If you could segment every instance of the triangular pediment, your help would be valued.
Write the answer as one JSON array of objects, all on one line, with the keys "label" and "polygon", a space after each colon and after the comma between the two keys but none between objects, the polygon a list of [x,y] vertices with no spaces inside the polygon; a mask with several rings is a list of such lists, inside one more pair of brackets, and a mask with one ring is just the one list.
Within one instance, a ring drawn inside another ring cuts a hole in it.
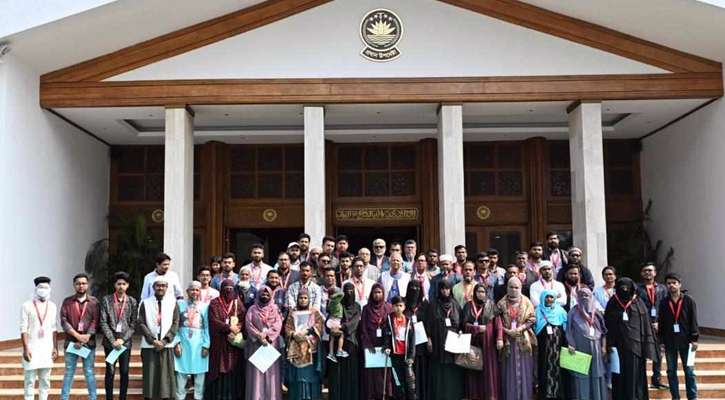
[{"label": "triangular pediment", "polygon": [[[313,78],[514,76],[634,74],[666,73],[666,70],[588,46],[434,0],[336,0],[264,26],[112,77],[105,81],[200,79]],[[361,19],[370,11],[379,8],[389,9],[399,17],[404,27],[404,34],[398,46],[402,56],[390,62],[373,62],[359,55],[364,46],[359,33]]]}]

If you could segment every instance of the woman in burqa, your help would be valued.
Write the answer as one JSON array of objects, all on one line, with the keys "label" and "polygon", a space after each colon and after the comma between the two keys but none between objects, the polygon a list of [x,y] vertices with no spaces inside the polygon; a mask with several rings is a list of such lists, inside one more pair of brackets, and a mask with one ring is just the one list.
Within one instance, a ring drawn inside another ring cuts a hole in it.
[{"label": "woman in burqa", "polygon": [[209,358],[209,369],[205,379],[204,400],[233,400],[245,398],[245,362],[243,356],[243,350],[232,345],[230,341],[238,333],[242,332],[245,318],[246,311],[241,301],[235,298],[234,291],[234,282],[230,279],[226,279],[221,284],[220,296],[211,301],[208,312],[210,341]]},{"label": "woman in burqa", "polygon": [[[360,336],[363,358],[365,357],[364,353],[375,353],[375,348],[383,348],[385,341],[382,334],[383,329],[387,322],[387,317],[392,311],[392,306],[384,300],[384,292],[381,284],[375,283],[371,289],[367,305],[364,306],[360,323]],[[382,399],[384,395],[388,397],[393,397],[392,374],[390,368],[363,368],[362,377],[361,398],[366,400],[371,399]],[[385,393],[383,393],[383,382],[386,382]]]},{"label": "woman in burqa", "polygon": [[481,349],[483,357],[483,371],[466,370],[466,398],[474,400],[489,400],[500,399],[500,378],[498,361],[496,355],[496,317],[500,312],[492,300],[487,297],[487,285],[479,282],[474,288],[474,295],[472,300],[463,307],[463,331],[472,334],[471,345]]},{"label": "woman in burqa", "polygon": [[430,371],[429,378],[430,390],[428,399],[462,399],[464,395],[463,375],[464,369],[455,364],[455,354],[445,351],[445,343],[449,331],[458,333],[461,325],[461,309],[452,296],[452,283],[447,280],[439,280],[437,290],[437,298],[430,304],[426,314],[425,329],[428,336],[427,351],[430,355]]},{"label": "woman in burqa", "polygon": [[566,340],[565,333],[567,329],[568,314],[556,300],[556,293],[550,289],[544,289],[540,296],[540,302],[536,309],[536,324],[533,332],[537,335],[538,361],[538,386],[537,391],[539,400],[552,399],[562,399],[567,398],[568,373],[560,368],[559,363],[561,348],[566,346]]},{"label": "woman in burqa", "polygon": [[[258,290],[259,295],[254,305],[248,310],[245,321],[245,328],[247,335],[247,342],[246,355],[248,360],[263,346],[270,346],[279,351],[279,337],[282,332],[282,317],[279,310],[272,300],[273,290],[267,286],[263,286]],[[281,377],[281,368],[282,360],[279,358],[263,373],[250,362],[248,361],[246,376],[247,377],[246,398],[258,400],[282,400]]]},{"label": "woman in burqa", "polygon": [[333,328],[330,332],[330,336],[338,336],[338,333],[344,333],[345,337],[343,348],[349,355],[348,357],[339,357],[337,363],[329,363],[329,400],[357,400],[359,397],[359,373],[358,350],[357,333],[361,315],[360,305],[355,301],[355,285],[349,282],[343,285],[343,290],[344,296],[342,301],[343,309],[343,317],[339,329]]},{"label": "woman in burqa", "polygon": [[620,366],[620,374],[612,374],[612,397],[616,400],[645,400],[649,399],[646,371],[646,359],[652,359],[655,349],[655,343],[647,309],[642,300],[635,295],[635,284],[630,278],[621,278],[617,281],[615,294],[608,303],[605,312],[605,323],[607,330],[607,345],[609,349],[616,348],[619,356]]},{"label": "woman in burqa", "polygon": [[497,318],[500,320],[500,328],[497,333],[497,347],[500,351],[500,372],[502,376],[502,397],[507,400],[530,400],[533,394],[534,384],[534,352],[537,345],[537,341],[532,329],[536,321],[535,313],[533,305],[527,297],[522,294],[522,285],[518,277],[511,277],[507,284],[507,295],[497,303],[501,313]]},{"label": "woman in burqa", "polygon": [[592,358],[588,374],[586,375],[571,371],[571,389],[570,394],[572,399],[593,400],[609,400],[604,361],[606,353],[606,329],[603,317],[595,308],[595,299],[590,289],[585,286],[577,291],[578,304],[569,311],[566,336],[568,342],[569,352],[576,351],[590,354]]},{"label": "woman in burqa", "polygon": [[[424,299],[424,288],[420,281],[415,279],[411,279],[408,285],[405,300],[405,314],[415,326],[416,323],[424,323],[426,313],[428,309],[428,304]],[[429,354],[426,349],[426,343],[422,343],[416,346],[416,351],[415,360],[413,366],[416,379],[415,384],[416,398],[420,400],[429,398],[430,379],[428,375],[430,374],[429,363]]]}]

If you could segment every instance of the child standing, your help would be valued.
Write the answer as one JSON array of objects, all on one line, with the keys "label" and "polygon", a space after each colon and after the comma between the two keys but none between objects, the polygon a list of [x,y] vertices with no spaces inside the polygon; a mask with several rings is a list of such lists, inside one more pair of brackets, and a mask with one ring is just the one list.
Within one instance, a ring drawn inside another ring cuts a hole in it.
[{"label": "child standing", "polygon": [[385,353],[391,356],[391,362],[393,370],[395,399],[416,400],[415,383],[415,376],[413,370],[413,366],[416,348],[414,331],[412,321],[404,314],[405,308],[405,302],[403,298],[399,296],[394,296],[391,300],[393,311],[388,317],[388,322],[384,330],[385,343],[384,348]]}]

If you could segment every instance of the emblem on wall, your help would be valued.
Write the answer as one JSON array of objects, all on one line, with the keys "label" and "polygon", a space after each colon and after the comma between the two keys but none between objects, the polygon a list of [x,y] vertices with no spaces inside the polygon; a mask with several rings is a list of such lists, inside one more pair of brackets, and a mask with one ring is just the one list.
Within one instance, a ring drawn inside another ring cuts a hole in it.
[{"label": "emblem on wall", "polygon": [[151,213],[151,217],[152,221],[157,222],[155,223],[160,223],[164,221],[164,211],[160,209],[156,209]]},{"label": "emblem on wall", "polygon": [[402,39],[403,33],[403,26],[399,17],[394,13],[385,9],[377,9],[369,12],[361,21],[359,31],[361,39],[366,47],[361,51],[361,55],[371,61],[380,62],[391,61],[397,58],[401,55],[401,51],[396,47]]},{"label": "emblem on wall", "polygon": [[490,209],[486,206],[481,206],[477,208],[476,213],[477,217],[481,220],[485,220],[489,218],[491,214],[491,213]]},{"label": "emblem on wall", "polygon": [[276,210],[269,208],[271,209],[266,209],[264,210],[262,215],[263,219],[267,222],[272,222],[276,220],[278,215],[276,211]]}]

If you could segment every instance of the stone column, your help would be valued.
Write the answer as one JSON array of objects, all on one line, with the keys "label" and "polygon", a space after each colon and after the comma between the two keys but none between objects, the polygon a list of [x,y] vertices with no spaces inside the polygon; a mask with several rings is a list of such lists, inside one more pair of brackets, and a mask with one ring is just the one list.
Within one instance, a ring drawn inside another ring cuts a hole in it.
[{"label": "stone column", "polygon": [[193,277],[193,208],[194,204],[193,191],[194,152],[193,113],[188,107],[166,107],[165,134],[164,201],[164,250],[172,259],[172,268],[179,276],[183,288]]},{"label": "stone column", "polygon": [[453,255],[455,245],[465,244],[465,214],[464,191],[463,144],[463,136],[462,105],[442,105],[438,113],[438,181],[439,211],[441,252]]},{"label": "stone column", "polygon": [[312,236],[311,245],[315,246],[320,245],[322,239],[326,232],[326,208],[325,157],[324,106],[304,106],[304,192],[305,206],[304,210],[305,232]]},{"label": "stone column", "polygon": [[603,150],[601,103],[597,102],[583,103],[574,103],[568,110],[571,167],[572,207],[572,220],[574,245],[581,248],[583,252],[582,262],[590,268],[597,284],[602,284],[601,271],[607,264],[607,244]]}]

